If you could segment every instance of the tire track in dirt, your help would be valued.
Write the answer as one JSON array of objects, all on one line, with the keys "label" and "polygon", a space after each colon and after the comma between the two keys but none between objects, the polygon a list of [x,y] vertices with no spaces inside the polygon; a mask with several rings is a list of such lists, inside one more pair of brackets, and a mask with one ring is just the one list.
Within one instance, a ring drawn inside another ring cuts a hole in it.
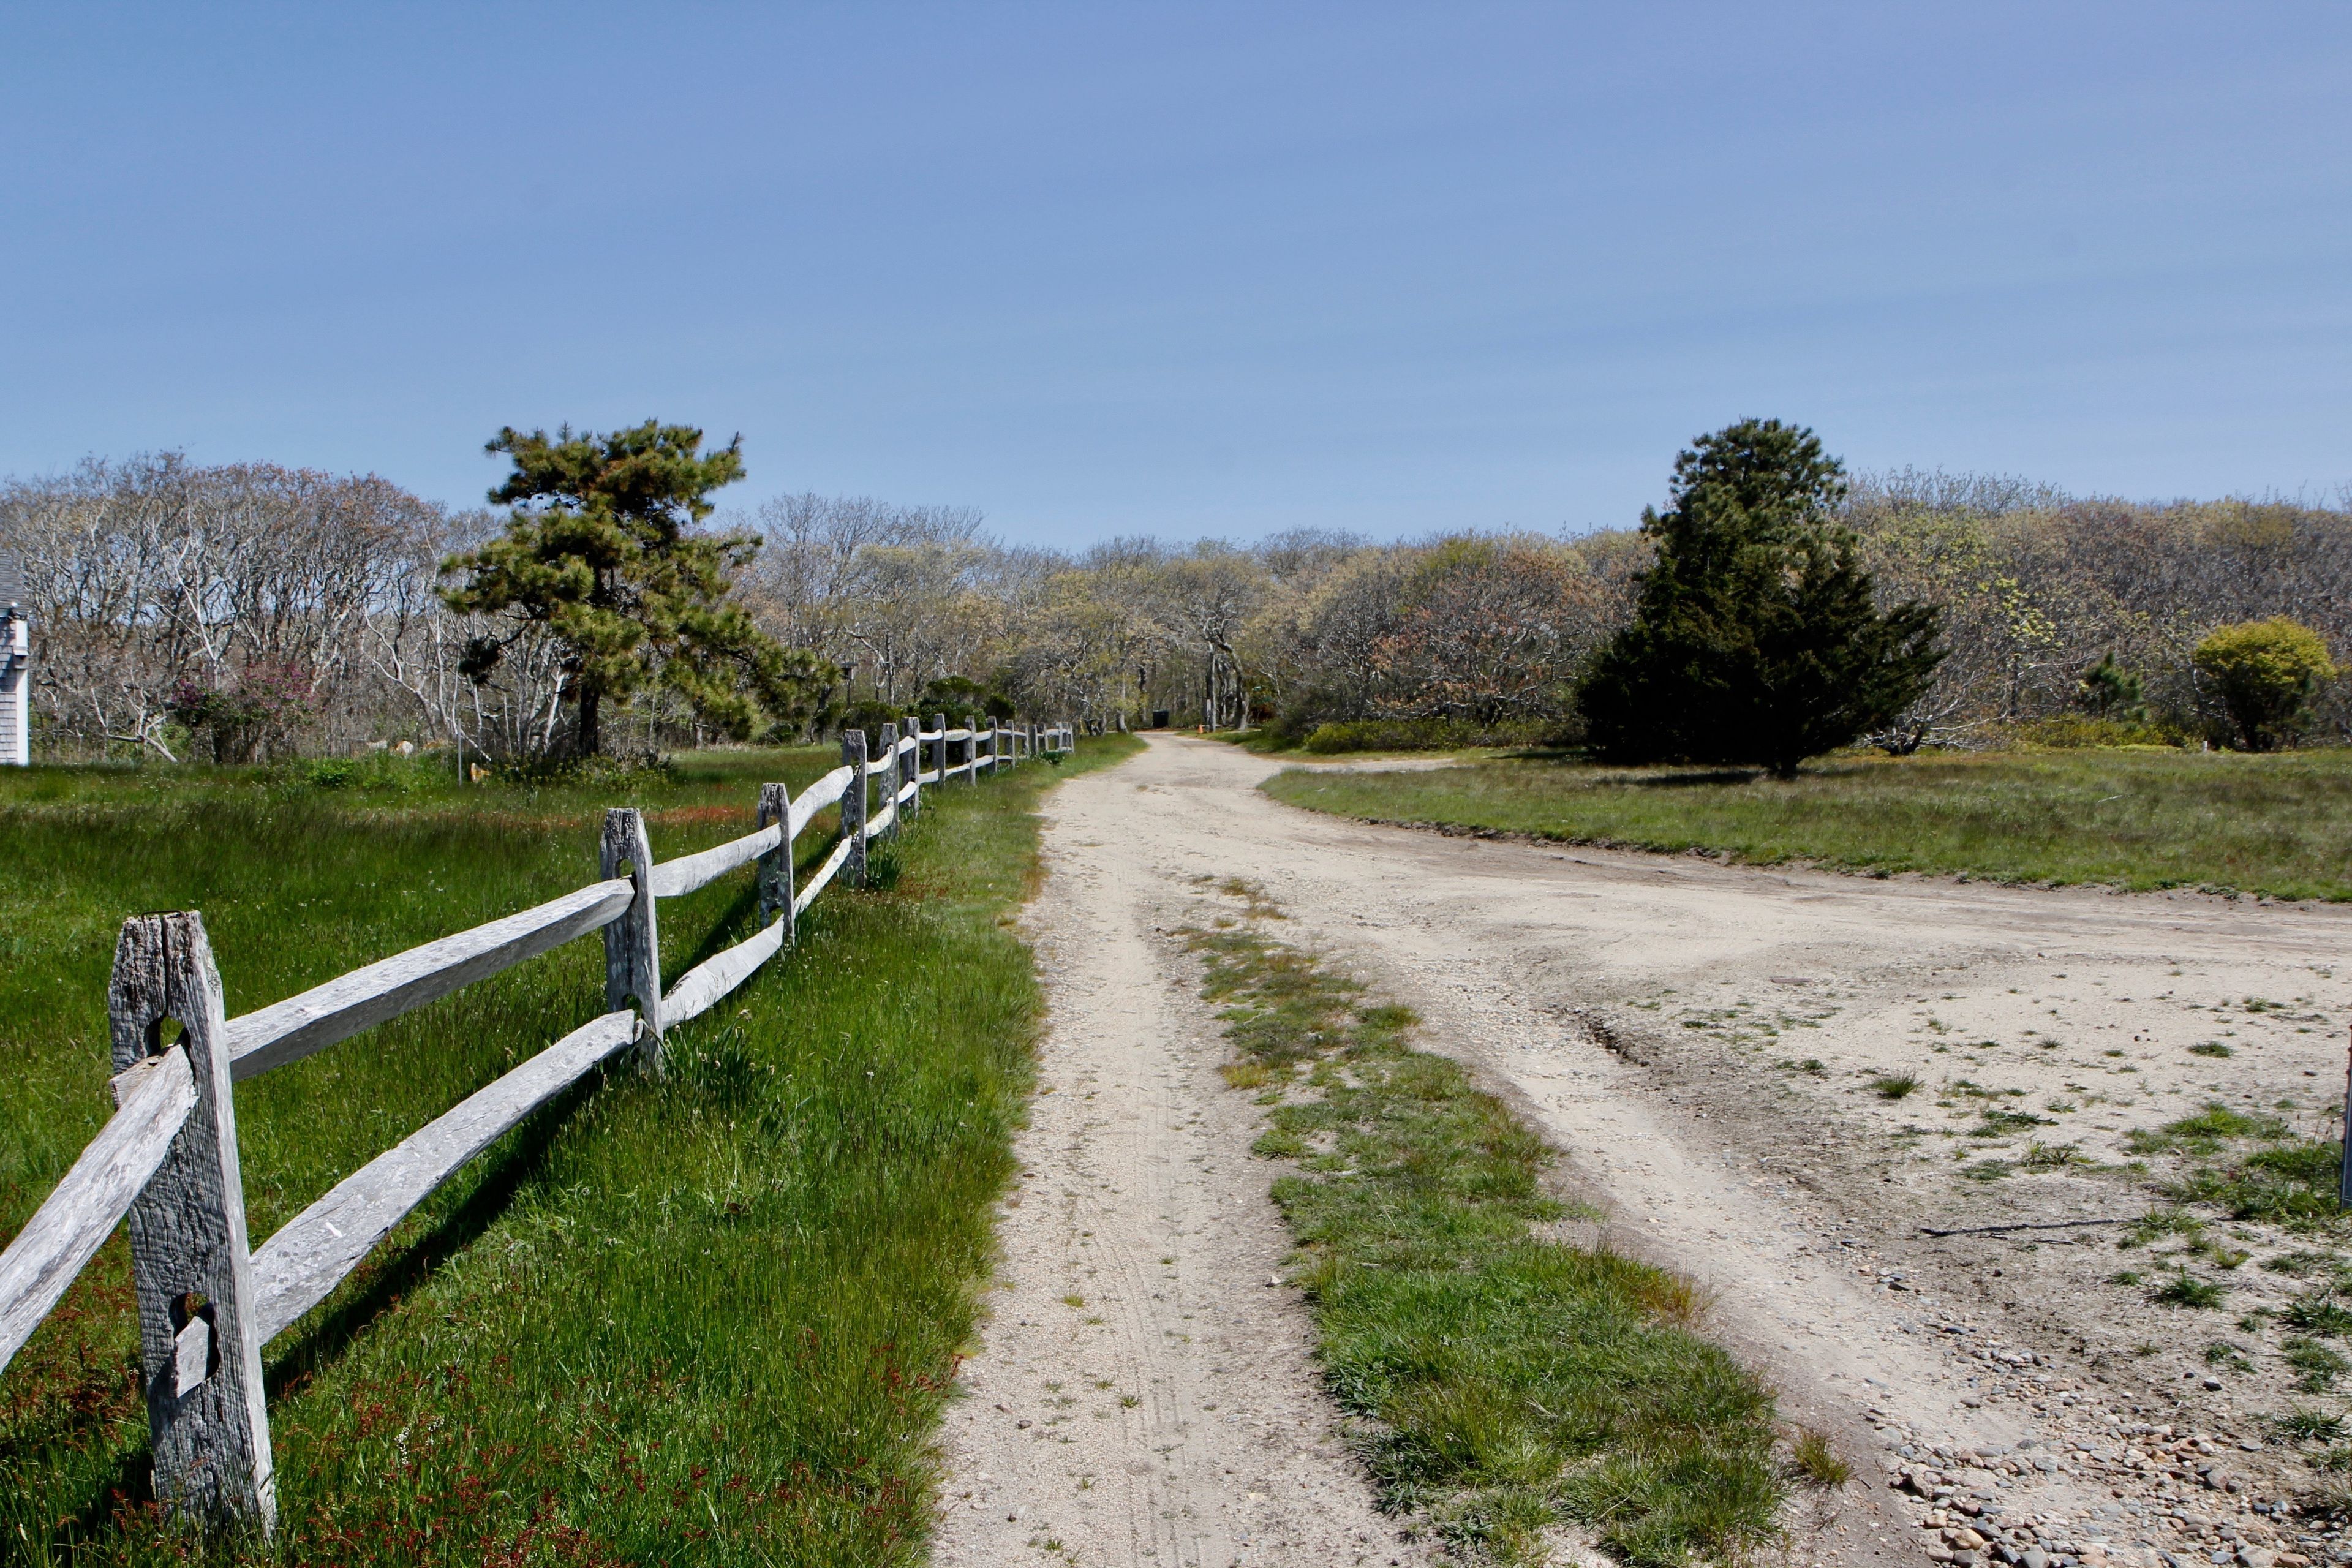
[{"label": "tire track in dirt", "polygon": [[1048,881],[1032,914],[1050,1003],[1039,1093],[1017,1147],[1024,1175],[998,1226],[1003,1258],[981,1347],[961,1379],[968,1396],[949,1412],[937,1562],[975,1567],[1031,1563],[1180,1568],[1288,1563],[1423,1563],[1424,1552],[1374,1510],[1370,1487],[1339,1439],[1310,1355],[1311,1330],[1296,1293],[1270,1283],[1290,1247],[1267,1194],[1273,1170],[1249,1154],[1256,1117],[1215,1071],[1228,1054],[1192,988],[1193,966],[1164,932],[1189,917],[1190,888],[1168,885],[1138,863],[1127,768],[1072,780],[1046,802]]}]

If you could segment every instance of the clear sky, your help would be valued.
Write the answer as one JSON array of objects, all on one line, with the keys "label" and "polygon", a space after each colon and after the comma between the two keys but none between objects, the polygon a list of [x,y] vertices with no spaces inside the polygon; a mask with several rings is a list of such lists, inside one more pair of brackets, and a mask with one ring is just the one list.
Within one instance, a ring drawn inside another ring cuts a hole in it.
[{"label": "clear sky", "polygon": [[746,438],[745,501],[800,489],[979,506],[1009,539],[1070,546],[1124,532],[1249,537],[1299,525],[1398,535],[1461,527],[1583,528],[1633,521],[1689,437],[1752,413],[1811,423],[1851,465],[2002,471],[2133,498],[2283,491],[2324,500],[2352,479],[2352,5],[83,5],[21,0],[0,10],[0,473],[36,474],[142,448],[378,472],[436,499],[471,505],[500,472],[480,446],[500,424],[608,426],[656,416]]}]

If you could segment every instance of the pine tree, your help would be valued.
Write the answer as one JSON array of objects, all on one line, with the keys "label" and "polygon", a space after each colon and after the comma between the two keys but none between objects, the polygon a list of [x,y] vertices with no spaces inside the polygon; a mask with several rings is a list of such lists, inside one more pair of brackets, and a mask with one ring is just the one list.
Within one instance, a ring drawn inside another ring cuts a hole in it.
[{"label": "pine tree", "polygon": [[1915,601],[1877,612],[1870,576],[1858,566],[1856,537],[1834,519],[1844,492],[1843,469],[1808,428],[1750,419],[1702,437],[1676,458],[1668,510],[1645,510],[1642,524],[1657,554],[1641,580],[1634,619],[1603,648],[1579,690],[1591,749],[1605,761],[1763,764],[1779,777],[1792,777],[1801,763],[1888,723],[1924,691],[1943,655],[1936,646],[1937,612]]},{"label": "pine tree", "polygon": [[2128,724],[2145,722],[2147,712],[2141,677],[2119,667],[2111,650],[2104,654],[2100,662],[2086,671],[2078,683],[2075,696],[2082,706],[2097,718]]},{"label": "pine tree", "polygon": [[[810,653],[785,649],[760,632],[732,597],[732,576],[760,548],[752,535],[697,531],[712,510],[709,492],[743,476],[740,439],[704,454],[701,430],[650,421],[613,434],[501,430],[486,450],[512,458],[513,472],[488,498],[512,509],[502,536],[445,563],[443,572],[464,576],[443,598],[458,612],[512,612],[551,631],[567,651],[564,668],[578,713],[577,751],[584,757],[601,750],[603,705],[656,684],[681,696],[702,720],[740,739],[773,726],[797,730],[837,670]],[[509,639],[481,638],[468,646],[464,668],[477,680],[494,668]]]}]

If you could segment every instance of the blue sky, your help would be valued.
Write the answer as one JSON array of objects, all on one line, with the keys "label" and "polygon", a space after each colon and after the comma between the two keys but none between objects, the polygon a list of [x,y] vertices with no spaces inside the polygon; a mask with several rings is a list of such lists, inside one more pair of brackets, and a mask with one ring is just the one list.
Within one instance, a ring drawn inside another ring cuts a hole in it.
[{"label": "blue sky", "polygon": [[480,445],[500,424],[611,426],[655,415],[744,437],[751,478],[730,500],[805,489],[980,506],[1010,539],[1067,546],[1127,532],[1244,537],[1305,525],[1391,536],[1463,527],[1583,528],[1633,521],[1689,437],[1751,413],[1809,422],[1853,466],[2003,471],[2127,497],[2337,492],[2352,468],[2352,5],[1148,5],[448,6],[9,6],[0,13],[0,473],[36,474],[143,448],[379,472],[436,499],[470,505],[499,473]]}]

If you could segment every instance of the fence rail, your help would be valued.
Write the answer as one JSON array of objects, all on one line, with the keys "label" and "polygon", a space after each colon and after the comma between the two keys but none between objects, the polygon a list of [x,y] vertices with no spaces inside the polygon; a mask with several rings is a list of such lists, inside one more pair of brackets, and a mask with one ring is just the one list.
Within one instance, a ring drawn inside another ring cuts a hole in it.
[{"label": "fence rail", "polygon": [[[714,1006],[794,940],[797,919],[838,878],[864,884],[867,846],[919,816],[923,788],[1074,749],[1070,725],[950,729],[940,716],[884,726],[871,753],[862,731],[844,735],[842,763],[794,796],[780,783],[761,786],[755,831],[698,853],[656,862],[637,808],[608,811],[600,844],[601,880],[535,907],[415,947],[232,1020],[222,1017],[221,986],[198,913],[137,916],[123,924],[109,994],[118,1109],[0,1258],[0,1370],[4,1370],[120,1223],[129,1220],[158,1500],[173,1517],[201,1524],[242,1519],[274,1524],[275,1489],[259,1350],[326,1299],[401,1221],[466,1163],[597,1067],[633,1047],[657,1072],[665,1031]],[[607,1011],[499,1078],[350,1175],[257,1247],[248,1250],[232,1088],[594,931],[604,933]],[[656,905],[757,863],[761,929],[662,988]],[[794,889],[793,843],[826,807],[839,806],[837,841],[803,889]]]}]

